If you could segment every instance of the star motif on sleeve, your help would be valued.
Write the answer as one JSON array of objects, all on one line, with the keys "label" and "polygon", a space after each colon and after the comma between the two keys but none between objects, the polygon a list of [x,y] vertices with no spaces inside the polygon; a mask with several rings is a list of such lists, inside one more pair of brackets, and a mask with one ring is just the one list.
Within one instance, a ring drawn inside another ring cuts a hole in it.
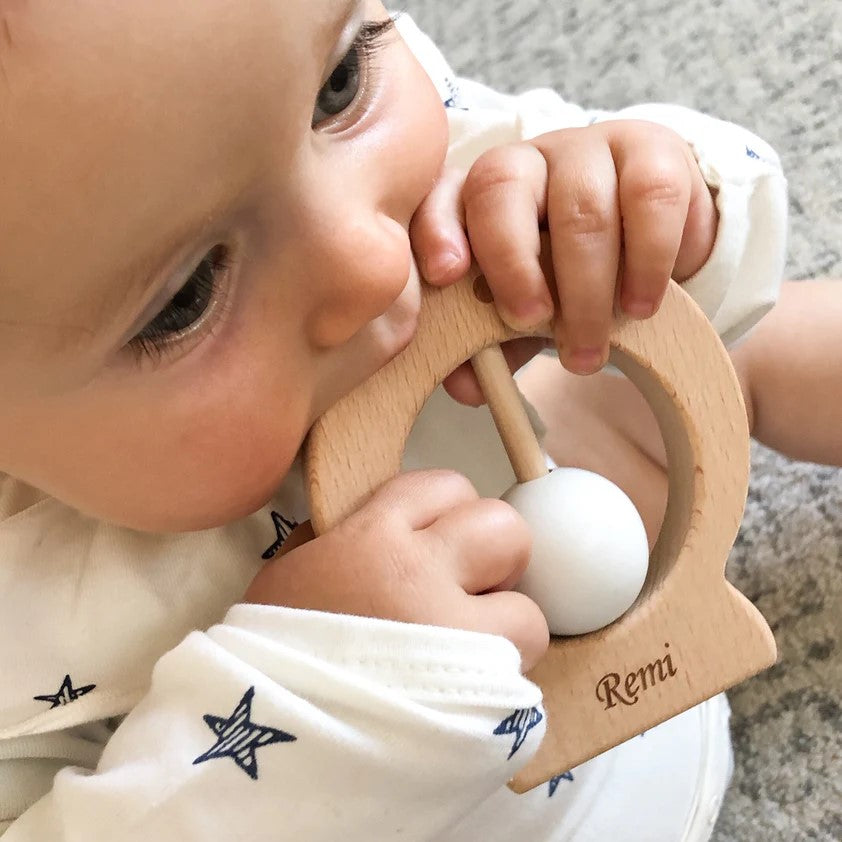
[{"label": "star motif on sleeve", "polygon": [[299,524],[294,520],[288,519],[276,511],[272,511],[271,514],[272,521],[276,531],[276,540],[268,549],[264,551],[261,557],[265,560],[271,559],[278,553],[289,536],[292,532]]},{"label": "star motif on sleeve", "polygon": [[549,793],[548,797],[552,798],[559,786],[562,780],[566,780],[571,782],[575,781],[572,772],[568,771],[551,778],[548,782],[549,786]]},{"label": "star motif on sleeve", "polygon": [[543,720],[543,715],[537,707],[526,709],[519,709],[500,723],[494,731],[494,735],[515,735],[514,743],[507,760],[511,758],[523,745],[529,732]]},{"label": "star motif on sleeve", "polygon": [[74,689],[70,675],[68,673],[65,677],[57,693],[50,695],[40,695],[32,698],[37,701],[51,702],[51,710],[68,704],[85,695],[95,689],[96,685],[92,684]]},{"label": "star motif on sleeve", "polygon": [[251,721],[251,706],[255,691],[253,686],[244,695],[230,717],[225,718],[209,715],[203,717],[205,722],[217,736],[217,742],[209,750],[193,761],[193,766],[213,759],[229,757],[254,780],[258,780],[258,768],[256,756],[256,749],[275,743],[296,741],[296,737],[281,730],[256,724]]}]

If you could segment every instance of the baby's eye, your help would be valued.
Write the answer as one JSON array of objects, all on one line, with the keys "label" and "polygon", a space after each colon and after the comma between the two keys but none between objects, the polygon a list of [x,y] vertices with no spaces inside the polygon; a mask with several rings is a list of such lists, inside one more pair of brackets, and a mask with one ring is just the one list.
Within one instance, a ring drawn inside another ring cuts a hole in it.
[{"label": "baby's eye", "polygon": [[373,59],[380,49],[388,45],[388,35],[394,31],[394,19],[368,21],[362,25],[351,47],[333,71],[328,79],[319,91],[311,122],[314,128],[349,108],[357,98],[362,87],[371,88],[369,84],[377,69]]},{"label": "baby's eye", "polygon": [[314,127],[336,115],[340,114],[352,104],[358,94],[360,87],[361,67],[359,46],[356,42],[339,63],[334,70],[319,92],[314,110],[312,123]]},{"label": "baby's eye", "polygon": [[226,259],[226,250],[221,246],[217,246],[205,256],[186,282],[161,311],[140,331],[130,340],[127,346],[133,350],[144,353],[153,354],[161,351],[164,346],[188,333],[202,323],[217,298],[219,276],[227,266]]}]

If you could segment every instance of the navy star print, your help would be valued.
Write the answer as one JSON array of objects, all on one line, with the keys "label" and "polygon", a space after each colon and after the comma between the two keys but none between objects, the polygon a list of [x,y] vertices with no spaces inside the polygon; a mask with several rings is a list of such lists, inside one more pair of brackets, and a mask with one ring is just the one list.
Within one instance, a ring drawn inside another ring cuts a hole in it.
[{"label": "navy star print", "polygon": [[217,736],[217,742],[212,748],[193,761],[193,766],[213,759],[229,757],[254,780],[258,780],[258,770],[256,752],[258,748],[276,743],[296,741],[296,737],[283,731],[253,723],[251,719],[251,706],[255,691],[253,686],[243,696],[232,715],[227,718],[205,715],[203,719]]},{"label": "navy star print", "polygon": [[68,673],[65,677],[57,693],[50,695],[40,695],[32,698],[37,701],[43,701],[52,703],[50,709],[57,708],[70,703],[85,695],[95,689],[96,685],[92,684],[77,688],[74,688],[70,677]]},{"label": "navy star print", "polygon": [[518,709],[497,726],[493,733],[497,735],[515,735],[514,744],[507,759],[511,759],[524,743],[529,732],[543,720],[543,716],[536,706],[529,709]]},{"label": "navy star print", "polygon": [[271,516],[276,532],[276,540],[262,555],[263,560],[268,560],[274,557],[280,550],[291,533],[299,524],[294,520],[289,520],[276,511],[272,511]]},{"label": "navy star print", "polygon": [[566,780],[572,782],[574,779],[572,772],[568,771],[554,777],[549,780],[549,793],[548,797],[553,797],[562,780]]}]

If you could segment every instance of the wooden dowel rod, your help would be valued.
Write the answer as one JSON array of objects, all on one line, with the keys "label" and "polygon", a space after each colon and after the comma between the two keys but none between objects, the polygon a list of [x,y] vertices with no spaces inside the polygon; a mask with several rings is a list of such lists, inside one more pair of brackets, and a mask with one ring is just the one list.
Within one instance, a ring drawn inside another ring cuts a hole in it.
[{"label": "wooden dowel rod", "polygon": [[518,482],[522,483],[536,479],[547,474],[546,461],[529,419],[520,394],[512,376],[500,345],[493,345],[484,349],[470,360],[488,405]]}]

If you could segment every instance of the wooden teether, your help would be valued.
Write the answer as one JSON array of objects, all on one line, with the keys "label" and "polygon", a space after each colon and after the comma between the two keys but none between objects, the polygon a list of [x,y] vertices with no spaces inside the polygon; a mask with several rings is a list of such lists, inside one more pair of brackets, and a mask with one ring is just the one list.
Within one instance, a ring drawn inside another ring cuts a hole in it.
[{"label": "wooden teether", "polygon": [[634,504],[618,486],[599,474],[576,468],[559,468],[549,474],[545,458],[499,344],[481,350],[471,361],[518,482],[501,496],[527,520],[533,539],[531,560],[517,587],[535,601],[542,611],[552,634],[575,635],[597,631],[620,617],[635,601],[646,579],[649,551],[645,526]]},{"label": "wooden teether", "polygon": [[501,496],[527,520],[533,539],[531,560],[517,587],[533,599],[542,610],[552,634],[575,635],[597,631],[620,617],[635,601],[646,579],[649,551],[645,526],[632,501],[618,486],[599,474],[576,468],[559,468],[549,474],[545,458],[499,344],[481,350],[471,361],[518,482]]},{"label": "wooden teether", "polygon": [[[748,481],[749,435],[741,392],[726,352],[709,323],[687,295],[672,283],[657,315],[644,322],[621,322],[613,332],[611,361],[633,381],[652,407],[661,429],[668,458],[669,496],[663,527],[651,556],[646,582],[634,606],[613,624],[596,632],[572,638],[554,638],[546,656],[529,675],[543,690],[548,730],[536,757],[509,784],[517,793],[525,791],[712,696],[772,664],[776,656],[774,638],[758,611],[724,579],[724,567],[742,517]],[[398,473],[405,444],[417,416],[436,386],[457,366],[493,345],[522,336],[503,324],[493,307],[474,295],[475,268],[462,282],[446,289],[426,288],[417,333],[412,343],[396,358],[333,407],[314,425],[306,446],[305,469],[315,533],[332,528],[361,505],[376,488]],[[527,446],[523,471],[538,470],[534,449]]]},{"label": "wooden teether", "polygon": [[518,482],[525,483],[542,477],[548,472],[543,452],[538,442],[500,346],[495,344],[481,350],[470,360],[505,448]]}]

